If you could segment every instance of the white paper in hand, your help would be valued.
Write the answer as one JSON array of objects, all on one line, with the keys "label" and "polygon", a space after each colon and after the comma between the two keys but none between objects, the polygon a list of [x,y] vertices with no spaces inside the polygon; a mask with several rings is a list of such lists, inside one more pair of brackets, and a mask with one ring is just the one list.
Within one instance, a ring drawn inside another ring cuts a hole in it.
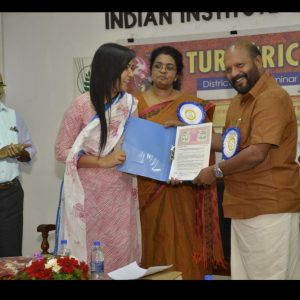
[{"label": "white paper in hand", "polygon": [[113,271],[107,274],[113,279],[116,280],[131,280],[138,279],[151,274],[157,273],[170,268],[172,267],[172,265],[164,266],[156,266],[146,269],[139,267],[136,261],[135,262]]}]

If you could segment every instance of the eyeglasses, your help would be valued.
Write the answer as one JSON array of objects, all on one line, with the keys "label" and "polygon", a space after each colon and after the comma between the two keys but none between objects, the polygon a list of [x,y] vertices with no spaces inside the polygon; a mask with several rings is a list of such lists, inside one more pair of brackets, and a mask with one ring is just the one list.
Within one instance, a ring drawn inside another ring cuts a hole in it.
[{"label": "eyeglasses", "polygon": [[155,62],[153,65],[153,68],[157,70],[162,70],[162,69],[164,66],[166,70],[169,71],[174,71],[176,70],[176,66],[175,65],[170,63],[164,64],[159,62]]}]

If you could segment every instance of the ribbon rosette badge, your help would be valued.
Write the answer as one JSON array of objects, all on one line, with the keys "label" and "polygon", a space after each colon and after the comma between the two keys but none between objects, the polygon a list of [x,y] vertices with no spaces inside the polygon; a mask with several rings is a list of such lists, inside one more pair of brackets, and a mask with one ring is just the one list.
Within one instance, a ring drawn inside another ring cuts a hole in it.
[{"label": "ribbon rosette badge", "polygon": [[186,124],[193,125],[198,124],[200,124],[204,121],[205,117],[205,112],[203,108],[199,103],[191,101],[186,101],[182,103],[178,107],[177,111],[177,115],[180,121]]},{"label": "ribbon rosette badge", "polygon": [[223,159],[226,160],[232,157],[237,153],[239,144],[240,136],[240,134],[238,128],[228,128],[225,132],[223,136],[222,149]]}]

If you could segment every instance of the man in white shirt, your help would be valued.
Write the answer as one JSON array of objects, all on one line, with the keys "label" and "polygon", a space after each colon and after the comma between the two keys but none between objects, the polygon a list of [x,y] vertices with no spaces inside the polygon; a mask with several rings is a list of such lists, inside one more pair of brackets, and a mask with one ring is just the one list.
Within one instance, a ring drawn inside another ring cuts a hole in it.
[{"label": "man in white shirt", "polygon": [[[20,174],[20,162],[30,162],[36,151],[26,126],[21,116],[16,113],[16,111],[6,106],[0,101],[0,253],[0,257],[15,256],[22,256],[22,250],[23,216],[23,207],[24,193],[22,187],[18,178]],[[0,74],[0,100],[3,98],[5,85]]]}]

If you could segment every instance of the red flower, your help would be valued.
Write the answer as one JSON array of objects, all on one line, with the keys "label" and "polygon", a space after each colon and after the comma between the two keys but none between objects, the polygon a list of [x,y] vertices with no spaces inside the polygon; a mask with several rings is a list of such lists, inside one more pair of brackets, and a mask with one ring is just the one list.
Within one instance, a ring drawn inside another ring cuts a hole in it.
[{"label": "red flower", "polygon": [[82,261],[80,264],[80,268],[82,272],[82,276],[84,280],[87,280],[88,278],[88,273],[89,269],[88,265],[84,262]]},{"label": "red flower", "polygon": [[41,260],[33,261],[31,265],[27,267],[26,267],[24,271],[27,272],[30,277],[38,279],[43,279],[47,280],[52,279],[52,270],[50,269],[45,269],[45,264],[47,261],[48,260],[45,259]]},{"label": "red flower", "polygon": [[59,257],[57,261],[58,265],[62,266],[61,267],[60,273],[67,273],[65,274],[73,273],[75,269],[79,267],[79,264],[77,260],[73,258],[69,257]]},{"label": "red flower", "polygon": [[21,279],[29,280],[27,279],[40,280],[88,280],[88,275],[89,267],[84,261],[80,262],[79,260],[74,257],[59,257],[61,256],[56,257],[49,255],[50,256],[45,256],[40,259],[33,259],[30,264],[23,270],[19,272],[13,277],[7,279]]}]

